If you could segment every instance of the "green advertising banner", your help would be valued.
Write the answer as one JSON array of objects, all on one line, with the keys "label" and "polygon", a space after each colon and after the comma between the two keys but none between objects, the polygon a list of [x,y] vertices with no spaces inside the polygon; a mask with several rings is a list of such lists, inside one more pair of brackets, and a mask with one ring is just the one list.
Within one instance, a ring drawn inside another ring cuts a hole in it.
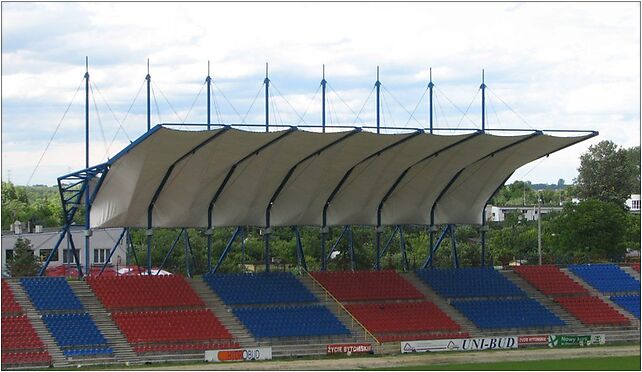
[{"label": "green advertising banner", "polygon": [[548,342],[548,346],[552,348],[558,347],[579,346],[588,346],[598,344],[605,344],[605,335],[601,334],[595,334],[591,335],[549,335]]}]

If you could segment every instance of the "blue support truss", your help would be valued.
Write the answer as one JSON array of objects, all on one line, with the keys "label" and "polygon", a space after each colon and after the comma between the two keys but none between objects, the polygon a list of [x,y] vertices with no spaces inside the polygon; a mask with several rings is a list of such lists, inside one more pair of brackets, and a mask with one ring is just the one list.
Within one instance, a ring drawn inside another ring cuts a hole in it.
[{"label": "blue support truss", "polygon": [[121,242],[127,231],[128,230],[124,228],[122,232],[111,250],[100,271],[98,275],[99,276],[101,276],[104,271],[106,267],[109,263],[114,253],[117,249]]}]

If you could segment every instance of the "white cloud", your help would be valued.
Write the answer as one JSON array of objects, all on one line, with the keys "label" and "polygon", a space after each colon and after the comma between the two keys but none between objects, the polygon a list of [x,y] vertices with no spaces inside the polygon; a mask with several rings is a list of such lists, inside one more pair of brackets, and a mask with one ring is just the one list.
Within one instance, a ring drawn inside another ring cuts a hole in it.
[{"label": "white cloud", "polygon": [[[507,127],[557,129],[583,128],[600,131],[600,137],[550,156],[531,170],[533,163],[517,171],[514,177],[522,175],[535,182],[556,182],[558,178],[574,179],[580,155],[590,144],[607,138],[623,146],[640,145],[639,119],[640,43],[639,4],[633,3],[369,3],[4,3],[2,17],[3,178],[11,168],[13,181],[24,184],[84,73],[84,55],[90,55],[91,79],[111,106],[119,122],[126,115],[146,73],[145,58],[150,57],[152,78],[161,118],[153,104],[153,121],[178,121],[185,117],[204,80],[207,59],[211,60],[213,81],[249,122],[263,122],[261,98],[248,113],[248,109],[264,77],[264,62],[270,61],[270,78],[301,115],[309,106],[305,122],[319,122],[320,108],[311,101],[320,81],[321,64],[326,63],[327,80],[354,112],[360,110],[371,90],[376,66],[381,65],[381,79],[387,89],[384,95],[386,124],[417,125],[392,97],[398,99],[407,110],[413,110],[426,87],[430,65],[437,88],[437,126],[480,126],[479,95],[467,114],[475,123],[461,117],[480,85],[480,70],[485,67],[489,94],[488,127]],[[79,95],[33,182],[53,183],[56,176],[83,165],[83,94]],[[132,140],[145,130],[144,89],[123,124]],[[329,92],[329,119],[351,125],[355,117],[334,92]],[[119,126],[100,96],[96,96],[106,139],[109,143]],[[92,110],[92,146],[101,158],[105,148],[96,115]],[[223,121],[239,122],[239,117],[215,89]],[[284,99],[276,98],[280,120],[300,122]],[[203,92],[189,116],[189,121],[202,121],[205,116]],[[364,122],[374,123],[374,100],[372,96],[360,116]],[[427,126],[427,99],[422,100],[414,116]],[[121,132],[113,146],[117,149],[129,143]],[[178,113],[179,119],[165,101],[161,89]],[[522,116],[517,117],[494,93]]]}]

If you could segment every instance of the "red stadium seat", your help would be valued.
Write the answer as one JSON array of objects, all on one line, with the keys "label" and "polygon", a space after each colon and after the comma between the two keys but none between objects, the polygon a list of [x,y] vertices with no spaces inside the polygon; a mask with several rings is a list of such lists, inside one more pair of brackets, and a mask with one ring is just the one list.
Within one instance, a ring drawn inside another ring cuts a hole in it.
[{"label": "red stadium seat", "polygon": [[340,301],[383,300],[406,299],[423,299],[424,297],[414,286],[394,271],[366,271],[344,272],[329,272],[316,272],[312,273],[313,277],[317,280],[334,296]]},{"label": "red stadium seat", "polygon": [[587,294],[587,290],[564,273],[556,266],[551,265],[544,265],[540,266],[515,266],[514,271],[536,288],[543,293],[552,296],[564,294]]},{"label": "red stadium seat", "polygon": [[585,295],[586,296],[564,297],[554,299],[570,313],[577,318],[583,323],[589,325],[628,325],[631,323],[627,318],[612,307],[597,297]]}]

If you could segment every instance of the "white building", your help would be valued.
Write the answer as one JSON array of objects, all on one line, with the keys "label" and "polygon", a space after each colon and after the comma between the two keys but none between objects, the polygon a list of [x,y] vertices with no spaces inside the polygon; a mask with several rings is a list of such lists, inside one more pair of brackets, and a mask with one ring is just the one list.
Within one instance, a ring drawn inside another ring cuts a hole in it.
[{"label": "white building", "polygon": [[[528,221],[536,221],[538,218],[538,206],[496,206],[488,205],[486,208],[486,217],[487,221],[502,222],[505,220],[507,214],[514,213],[518,214]],[[558,212],[562,211],[563,207],[556,206],[552,207],[546,206],[541,206],[541,214],[544,215],[553,212]]]},{"label": "white building", "polygon": [[630,213],[640,213],[641,211],[641,195],[639,194],[632,194],[629,199],[627,199],[625,203],[629,209]]},{"label": "white building", "polygon": [[[59,229],[45,229],[37,228],[38,233],[23,233],[20,229],[16,229],[18,233],[13,231],[3,232],[1,237],[2,259],[2,272],[6,271],[5,262],[12,257],[15,244],[18,238],[28,239],[36,256],[42,263],[47,259],[60,235]],[[107,260],[110,251],[114,246],[123,230],[122,228],[94,229],[90,244],[90,262],[93,267],[101,265]],[[48,267],[53,268],[65,264],[76,264],[67,236],[61,244],[57,252],[52,258]],[[84,226],[73,226],[71,230],[76,251],[84,270],[85,258]],[[126,240],[124,236],[109,262],[114,266],[118,265],[125,266],[127,258],[127,249]]]}]

